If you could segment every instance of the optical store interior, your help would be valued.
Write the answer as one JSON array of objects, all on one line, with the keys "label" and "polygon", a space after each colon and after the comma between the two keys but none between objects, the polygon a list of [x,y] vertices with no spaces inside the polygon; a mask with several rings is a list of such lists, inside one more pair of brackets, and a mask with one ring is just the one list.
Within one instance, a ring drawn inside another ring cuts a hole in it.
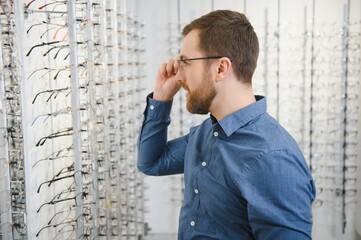
[{"label": "optical store interior", "polygon": [[[0,0],[0,240],[37,239],[86,239],[177,240],[179,211],[182,204],[184,186],[182,175],[155,177],[146,176],[137,170],[137,139],[148,94],[153,91],[154,78],[160,63],[178,54],[182,43],[181,29],[191,21],[213,10],[228,9],[245,13],[259,37],[260,50],[257,68],[253,77],[253,86],[257,95],[264,95],[267,99],[267,111],[289,131],[301,148],[314,180],[317,191],[312,207],[313,224],[312,240],[361,240],[361,123],[360,99],[361,86],[361,0],[355,0],[151,0]],[[174,100],[168,137],[172,139],[188,133],[190,128],[205,119],[208,115],[191,115],[185,108],[185,93],[179,93]]]}]

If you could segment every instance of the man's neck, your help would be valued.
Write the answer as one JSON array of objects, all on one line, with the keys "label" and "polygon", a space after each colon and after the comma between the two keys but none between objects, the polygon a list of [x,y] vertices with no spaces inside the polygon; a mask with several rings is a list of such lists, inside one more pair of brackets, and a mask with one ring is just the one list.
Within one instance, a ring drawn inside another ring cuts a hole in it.
[{"label": "man's neck", "polygon": [[222,86],[221,90],[217,94],[214,100],[210,109],[210,112],[218,121],[235,112],[255,102],[256,100],[254,96],[253,90],[251,85],[247,85],[241,84],[237,82],[233,82]]}]

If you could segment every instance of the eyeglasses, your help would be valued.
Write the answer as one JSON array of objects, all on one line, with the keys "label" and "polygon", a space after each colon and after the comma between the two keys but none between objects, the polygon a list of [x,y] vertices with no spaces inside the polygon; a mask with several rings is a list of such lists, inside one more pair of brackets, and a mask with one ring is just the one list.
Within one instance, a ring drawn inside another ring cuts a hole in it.
[{"label": "eyeglasses", "polygon": [[184,67],[188,65],[189,65],[188,61],[198,60],[213,59],[219,59],[223,57],[224,56],[210,56],[206,57],[192,58],[185,59],[183,58],[177,60],[179,68],[178,67],[179,71],[178,69],[179,73],[179,76],[182,76],[182,72]]}]

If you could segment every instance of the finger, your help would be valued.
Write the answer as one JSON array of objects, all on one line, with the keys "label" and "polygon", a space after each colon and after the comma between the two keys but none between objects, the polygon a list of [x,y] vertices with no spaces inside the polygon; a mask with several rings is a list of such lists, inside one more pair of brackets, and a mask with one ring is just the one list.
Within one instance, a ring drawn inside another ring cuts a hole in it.
[{"label": "finger", "polygon": [[166,67],[167,63],[166,62],[162,62],[159,67],[159,72],[162,77],[166,77],[167,76],[166,71]]},{"label": "finger", "polygon": [[174,59],[170,58],[172,59],[169,59],[167,60],[166,69],[167,76],[169,77],[174,75],[174,66],[173,68],[174,63]]},{"label": "finger", "polygon": [[174,58],[173,68],[174,70],[173,72],[176,76],[179,72],[179,66],[178,59],[176,58]]}]

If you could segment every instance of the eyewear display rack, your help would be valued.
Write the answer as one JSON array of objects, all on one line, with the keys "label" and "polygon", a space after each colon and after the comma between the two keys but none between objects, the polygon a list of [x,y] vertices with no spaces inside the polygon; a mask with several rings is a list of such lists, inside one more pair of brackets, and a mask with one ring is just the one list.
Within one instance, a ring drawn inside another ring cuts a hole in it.
[{"label": "eyewear display rack", "polygon": [[[358,172],[361,165],[360,154],[360,121],[361,113],[360,108],[361,100],[358,96],[361,92],[361,50],[360,46],[361,32],[361,19],[354,16],[351,21],[350,14],[351,1],[346,1],[342,10],[343,20],[332,22],[316,22],[316,13],[321,9],[316,9],[316,1],[312,1],[312,6],[304,9],[304,23],[281,22],[279,7],[277,22],[270,21],[268,10],[265,10],[265,18],[264,31],[260,36],[261,46],[261,52],[258,69],[255,76],[256,90],[268,97],[268,110],[295,138],[302,150],[315,181],[316,189],[316,199],[313,206],[314,226],[314,235],[316,239],[323,234],[321,229],[333,229],[333,235],[338,239],[352,239],[354,235],[357,204],[360,200],[357,182]],[[330,213],[334,216],[326,220],[324,215]]]},{"label": "eyewear display rack", "polygon": [[126,10],[126,0],[105,0],[45,1],[35,0],[13,1],[2,0],[0,6],[0,71],[0,128],[1,132],[0,147],[0,238],[4,240],[29,239],[143,239],[145,229],[144,215],[145,187],[142,176],[136,169],[136,137],[142,115],[140,103],[144,95],[144,89],[141,84],[144,79],[144,23]]}]

